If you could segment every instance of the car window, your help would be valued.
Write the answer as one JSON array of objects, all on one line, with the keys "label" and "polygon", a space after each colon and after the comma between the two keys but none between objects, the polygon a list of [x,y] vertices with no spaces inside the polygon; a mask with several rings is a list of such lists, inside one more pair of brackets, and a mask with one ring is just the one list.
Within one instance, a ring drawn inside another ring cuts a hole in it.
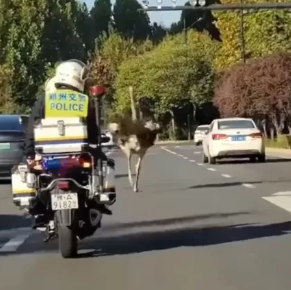
[{"label": "car window", "polygon": [[204,131],[208,130],[209,126],[198,126],[196,130],[197,131]]},{"label": "car window", "polygon": [[6,119],[6,118],[2,120],[2,118],[0,118],[0,131],[24,131],[24,128],[21,122],[18,118]]},{"label": "car window", "polygon": [[254,123],[250,120],[227,120],[223,121],[218,121],[218,129],[224,130],[227,129],[251,129],[255,128],[255,127]]}]

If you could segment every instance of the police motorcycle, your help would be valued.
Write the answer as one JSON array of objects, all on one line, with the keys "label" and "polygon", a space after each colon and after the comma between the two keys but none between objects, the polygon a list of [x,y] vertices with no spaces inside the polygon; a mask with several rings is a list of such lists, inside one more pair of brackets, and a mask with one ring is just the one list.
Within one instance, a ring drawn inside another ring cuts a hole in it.
[{"label": "police motorcycle", "polygon": [[[87,144],[70,144],[69,149],[63,150],[61,146],[36,147],[37,154],[42,157],[38,160],[39,167],[30,168],[25,164],[21,164],[12,168],[12,184],[13,200],[16,205],[30,212],[36,203],[41,204],[46,222],[44,228],[38,228],[45,231],[45,242],[58,238],[60,252],[63,258],[71,258],[77,255],[77,247],[78,241],[94,234],[97,229],[101,227],[101,221],[103,214],[111,214],[109,207],[115,203],[116,199],[114,174],[115,166],[113,160],[104,161],[100,158],[96,159],[93,152],[98,149],[102,150],[101,144],[109,141],[109,137],[98,135],[98,148],[92,148]],[[83,119],[81,123],[74,118],[67,118],[66,122],[55,119],[51,120],[44,119],[35,128],[35,140],[41,134],[47,135],[47,131],[52,135],[56,133],[69,139],[71,134],[76,134],[80,136],[81,132],[86,132]],[[98,88],[91,93],[97,95],[96,106],[97,123],[100,123],[100,100],[99,96],[103,92]]]}]

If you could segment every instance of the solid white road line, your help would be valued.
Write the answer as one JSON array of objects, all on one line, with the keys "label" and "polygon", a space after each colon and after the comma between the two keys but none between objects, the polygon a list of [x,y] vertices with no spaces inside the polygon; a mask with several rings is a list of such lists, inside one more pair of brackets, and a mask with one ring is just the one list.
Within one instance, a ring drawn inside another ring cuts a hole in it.
[{"label": "solid white road line", "polygon": [[251,184],[246,183],[242,183],[241,185],[247,188],[255,188],[255,186]]},{"label": "solid white road line", "polygon": [[267,197],[263,197],[261,198],[285,210],[289,212],[291,212],[291,198],[286,196],[271,196]]},{"label": "solid white road line", "polygon": [[216,169],[212,168],[207,168],[207,170],[212,171],[216,171]]},{"label": "solid white road line", "polygon": [[231,178],[231,175],[225,174],[221,174],[221,176],[227,178]]},{"label": "solid white road line", "polygon": [[31,233],[31,229],[24,231],[8,241],[8,242],[4,244],[2,248],[0,249],[0,253],[11,252],[16,252],[19,247],[27,240]]}]

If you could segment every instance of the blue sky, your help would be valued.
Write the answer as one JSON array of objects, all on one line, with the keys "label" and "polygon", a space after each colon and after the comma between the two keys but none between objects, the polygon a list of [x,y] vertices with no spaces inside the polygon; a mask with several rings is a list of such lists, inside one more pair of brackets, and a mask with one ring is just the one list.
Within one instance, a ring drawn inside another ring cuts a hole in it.
[{"label": "blue sky", "polygon": [[[168,27],[172,24],[171,23],[178,21],[180,17],[181,12],[179,11],[175,11],[173,12],[149,12],[149,17],[150,15],[151,22],[156,22],[160,24],[162,24]],[[91,8],[94,2],[94,0],[84,0],[84,1],[90,9]],[[167,5],[168,6],[172,4],[171,0],[163,0],[163,5]],[[177,5],[185,5],[183,4],[187,1],[183,0],[177,0]],[[149,0],[151,6],[152,5],[156,5],[156,0]],[[116,1],[112,0],[111,0],[113,4]]]}]

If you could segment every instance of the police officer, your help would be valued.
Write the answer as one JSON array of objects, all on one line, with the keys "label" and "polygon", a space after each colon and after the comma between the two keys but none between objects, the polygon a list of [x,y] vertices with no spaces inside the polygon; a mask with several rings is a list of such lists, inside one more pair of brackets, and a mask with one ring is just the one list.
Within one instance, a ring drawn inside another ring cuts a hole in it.
[{"label": "police officer", "polygon": [[87,95],[83,94],[85,83],[88,77],[89,69],[83,62],[74,59],[63,62],[57,67],[55,76],[46,83],[45,94],[36,101],[30,115],[27,128],[25,147],[25,156],[26,154],[28,164],[33,165],[35,162],[35,151],[34,130],[34,126],[37,121],[49,117],[84,117],[87,119],[88,137],[88,141],[90,144],[97,145],[97,140],[98,130],[96,122],[95,107],[93,102]]}]

